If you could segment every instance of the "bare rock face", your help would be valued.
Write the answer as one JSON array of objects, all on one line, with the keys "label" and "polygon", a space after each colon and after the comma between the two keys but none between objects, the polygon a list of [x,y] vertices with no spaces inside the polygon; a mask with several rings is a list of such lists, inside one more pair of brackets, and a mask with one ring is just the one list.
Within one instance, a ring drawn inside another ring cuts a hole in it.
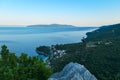
[{"label": "bare rock face", "polygon": [[97,80],[94,75],[91,74],[84,66],[77,63],[71,63],[73,62],[70,63],[64,67],[64,68],[61,72],[53,74],[48,80]]}]

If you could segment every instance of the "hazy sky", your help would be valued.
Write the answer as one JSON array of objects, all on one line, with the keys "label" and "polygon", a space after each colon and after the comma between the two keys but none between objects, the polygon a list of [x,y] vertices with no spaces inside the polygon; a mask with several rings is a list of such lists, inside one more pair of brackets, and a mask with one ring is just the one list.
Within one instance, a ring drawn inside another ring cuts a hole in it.
[{"label": "hazy sky", "polygon": [[107,24],[111,24],[118,23],[120,22],[120,0],[0,0],[0,25],[23,25],[40,24],[51,24],[55,23],[60,24],[67,24],[83,26],[99,26]]}]

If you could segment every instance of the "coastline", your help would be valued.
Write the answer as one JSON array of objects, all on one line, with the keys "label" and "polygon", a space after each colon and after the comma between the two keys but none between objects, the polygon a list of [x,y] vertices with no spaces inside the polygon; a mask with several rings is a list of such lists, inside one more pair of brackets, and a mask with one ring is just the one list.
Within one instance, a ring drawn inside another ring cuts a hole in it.
[{"label": "coastline", "polygon": [[[50,47],[50,54],[51,55],[47,56],[46,55],[42,54],[40,55],[42,56],[39,55],[38,54],[39,58],[41,57],[42,60],[43,58],[43,61],[48,65],[49,64],[50,66],[50,60],[54,59],[55,58],[59,58],[63,56],[63,55],[67,53],[63,52],[65,53],[58,53],[59,49],[57,52],[57,49],[54,47],[59,44],[55,44],[56,45],[52,45],[48,46]],[[87,36],[87,33],[93,32],[99,29],[100,28],[95,28],[97,29],[91,30],[91,31],[86,33],[86,36],[83,36],[83,38],[79,41],[81,42],[72,43],[60,44],[58,45],[64,45],[75,44],[82,43],[82,39],[85,37],[86,40]],[[43,55],[44,55],[44,57],[45,58],[42,57]],[[57,55],[57,57],[54,56]],[[60,51],[62,51],[61,49]],[[63,49],[63,51],[64,51],[64,50]],[[59,56],[58,57],[58,55],[59,55]],[[61,55],[61,56],[60,57],[60,55]]]}]

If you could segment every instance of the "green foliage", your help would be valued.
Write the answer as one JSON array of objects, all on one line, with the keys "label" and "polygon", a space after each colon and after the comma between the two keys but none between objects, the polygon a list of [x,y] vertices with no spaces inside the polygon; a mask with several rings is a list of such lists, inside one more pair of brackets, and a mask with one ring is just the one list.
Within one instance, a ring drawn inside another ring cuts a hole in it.
[{"label": "green foliage", "polygon": [[23,53],[22,53],[20,57],[16,56],[14,53],[10,53],[8,49],[7,50],[7,46],[4,45],[3,44],[2,49],[0,53],[1,56],[0,61],[0,80],[47,80],[50,75],[52,74],[52,70],[51,69],[46,67],[42,60],[37,59],[37,57],[29,57],[27,54]]},{"label": "green foliage", "polygon": [[98,40],[96,41],[103,40],[108,39],[106,40],[111,39],[118,39],[119,38],[120,40],[120,24],[116,24],[114,25],[104,26],[99,28],[99,29],[92,32],[87,33],[87,41],[95,41]]},{"label": "green foliage", "polygon": [[[104,44],[107,43],[103,41],[103,44],[100,44],[95,47],[91,47],[84,49],[80,47],[82,47],[79,43],[77,44],[61,45],[57,45],[57,48],[60,48],[61,47],[66,49],[67,50],[67,54],[62,57],[58,59],[56,59],[51,62],[52,64],[52,68],[53,68],[55,72],[61,71],[65,65],[69,63],[70,62],[75,62],[85,65],[86,68],[98,78],[98,80],[119,80],[120,78],[120,52],[119,54],[120,50],[120,40],[111,40],[112,44],[106,45]],[[70,46],[71,47],[73,48],[70,50],[68,50]]]},{"label": "green foliage", "polygon": [[50,47],[46,46],[40,46],[36,48],[36,52],[40,55],[41,54],[48,56],[50,53]]},{"label": "green foliage", "polygon": [[[61,48],[66,50],[67,54],[60,58],[52,61],[51,63],[53,68],[55,72],[61,71],[65,65],[69,63],[70,62],[76,62],[85,65],[86,68],[97,77],[98,80],[120,80],[120,24],[115,24],[117,25],[104,26],[99,29],[89,33],[87,33],[87,37],[86,40],[90,42],[88,42],[85,44],[87,44],[86,48],[83,43],[70,44],[60,45],[56,45],[56,48],[61,49]],[[94,47],[90,47],[90,45],[95,45]],[[89,48],[88,45],[88,44],[89,44]]]}]

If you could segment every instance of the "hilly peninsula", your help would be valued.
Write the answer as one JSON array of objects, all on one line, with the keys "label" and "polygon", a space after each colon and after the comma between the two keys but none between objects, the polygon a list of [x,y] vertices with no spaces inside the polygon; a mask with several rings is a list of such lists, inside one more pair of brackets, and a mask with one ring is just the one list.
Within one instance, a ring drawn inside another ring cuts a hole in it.
[{"label": "hilly peninsula", "polygon": [[115,24],[113,25],[103,26],[96,30],[92,32],[87,33],[87,37],[83,42],[70,44],[56,45],[55,46],[56,49],[59,50],[65,50],[66,52],[66,54],[59,58],[55,58],[51,61],[51,65],[55,73],[56,72],[61,71],[65,65],[69,63],[70,62],[76,62],[83,65],[99,80],[120,80],[120,24]]}]

